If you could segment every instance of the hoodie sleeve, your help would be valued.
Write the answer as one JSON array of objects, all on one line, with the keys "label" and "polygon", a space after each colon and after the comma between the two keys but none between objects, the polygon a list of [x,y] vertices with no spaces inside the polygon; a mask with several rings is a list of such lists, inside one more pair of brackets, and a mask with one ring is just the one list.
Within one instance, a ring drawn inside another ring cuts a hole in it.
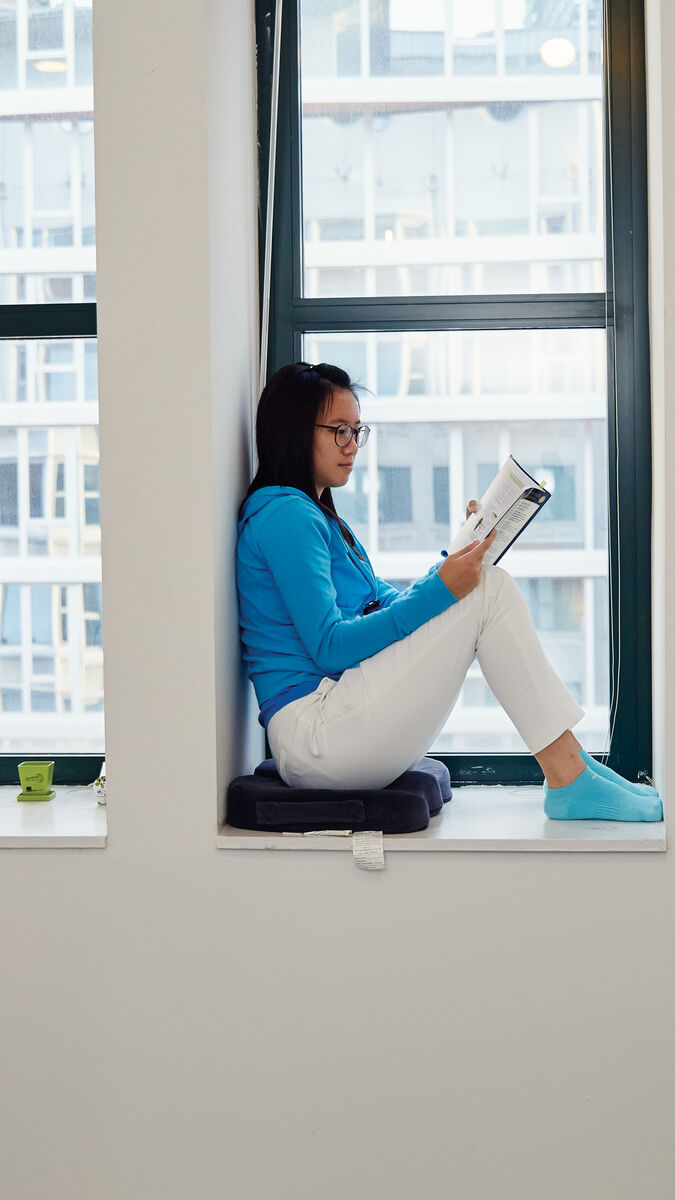
[{"label": "hoodie sleeve", "polygon": [[376,587],[376,598],[382,608],[389,607],[402,593],[395,587],[379,577],[375,577]]},{"label": "hoodie sleeve", "polygon": [[269,507],[258,522],[257,537],[260,551],[270,571],[297,633],[310,656],[322,673],[334,674],[344,671],[406,636],[450,606],[456,599],[434,569],[404,592],[386,599],[387,606],[367,615],[346,619],[340,611],[331,575],[330,531],[326,519],[312,503],[291,499]]}]

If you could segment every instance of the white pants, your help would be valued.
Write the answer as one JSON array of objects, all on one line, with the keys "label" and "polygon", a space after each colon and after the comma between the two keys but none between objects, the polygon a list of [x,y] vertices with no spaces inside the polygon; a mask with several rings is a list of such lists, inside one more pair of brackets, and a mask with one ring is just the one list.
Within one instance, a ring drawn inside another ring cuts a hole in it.
[{"label": "white pants", "polygon": [[482,566],[480,583],[471,593],[409,635],[343,673],[338,682],[325,677],[314,692],[283,707],[269,721],[267,733],[274,760],[284,781],[292,787],[382,788],[395,779],[428,751],[452,710],[470,664],[477,657],[486,681],[532,753],[538,753],[585,715],[546,659],[523,596],[512,577],[498,566]]}]

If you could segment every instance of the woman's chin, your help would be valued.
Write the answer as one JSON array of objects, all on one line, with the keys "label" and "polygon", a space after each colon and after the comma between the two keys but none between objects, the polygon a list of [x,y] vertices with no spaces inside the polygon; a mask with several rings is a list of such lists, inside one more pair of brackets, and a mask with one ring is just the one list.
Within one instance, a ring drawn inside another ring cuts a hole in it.
[{"label": "woman's chin", "polygon": [[340,468],[329,482],[325,482],[317,486],[318,495],[321,496],[324,490],[339,488],[345,485],[349,481],[351,470],[344,468]]},{"label": "woman's chin", "polygon": [[351,468],[341,468],[336,474],[335,480],[331,483],[330,487],[340,487],[345,485],[349,480],[351,473]]}]

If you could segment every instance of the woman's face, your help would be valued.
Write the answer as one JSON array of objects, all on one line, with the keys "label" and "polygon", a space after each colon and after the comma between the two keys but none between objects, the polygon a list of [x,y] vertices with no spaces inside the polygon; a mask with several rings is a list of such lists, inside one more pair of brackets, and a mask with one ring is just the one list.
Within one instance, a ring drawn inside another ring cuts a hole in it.
[{"label": "woman's face", "polygon": [[336,444],[334,430],[320,427],[346,424],[357,428],[360,423],[360,415],[358,405],[352,392],[348,389],[334,389],[329,404],[319,418],[320,425],[315,426],[313,444],[313,470],[315,487],[319,498],[325,488],[342,487],[348,480],[358,448],[353,437],[347,446],[341,447]]}]

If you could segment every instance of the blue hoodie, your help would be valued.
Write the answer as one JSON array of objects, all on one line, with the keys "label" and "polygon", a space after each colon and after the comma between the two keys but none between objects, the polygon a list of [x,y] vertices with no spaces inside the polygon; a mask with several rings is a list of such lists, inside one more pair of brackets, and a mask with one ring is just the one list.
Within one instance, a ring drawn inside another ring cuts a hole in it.
[{"label": "blue hoodie", "polygon": [[272,486],[259,489],[245,503],[238,526],[237,580],[244,662],[261,707],[260,722],[265,727],[274,713],[288,703],[315,690],[323,677],[338,679],[343,672],[410,633],[457,601],[432,566],[429,573],[401,592],[375,576],[366,552],[356,538],[354,549],[347,545],[338,526],[302,490],[288,487]]}]

